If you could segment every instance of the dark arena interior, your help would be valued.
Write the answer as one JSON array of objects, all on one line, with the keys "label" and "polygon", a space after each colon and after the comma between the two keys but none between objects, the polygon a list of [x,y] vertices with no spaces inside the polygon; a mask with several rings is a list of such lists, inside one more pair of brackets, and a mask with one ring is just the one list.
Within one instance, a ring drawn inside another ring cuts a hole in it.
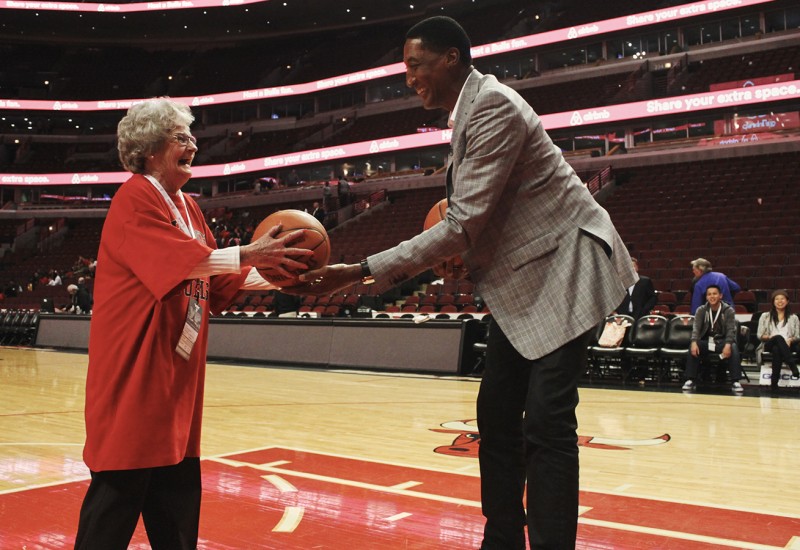
[{"label": "dark arena interior", "polygon": [[[117,124],[132,104],[163,95],[190,106],[198,149],[183,191],[197,202],[219,249],[249,244],[259,222],[279,209],[322,210],[333,263],[353,264],[420,234],[430,208],[445,197],[451,133],[446,110],[427,110],[407,83],[402,49],[408,27],[431,15],[453,16],[471,36],[473,66],[519,93],[535,110],[552,141],[611,220],[655,292],[655,300],[614,345],[606,345],[603,331],[626,310],[596,321],[580,386],[579,433],[582,469],[577,548],[800,548],[796,423],[800,382],[785,363],[778,390],[772,389],[773,364],[758,335],[760,318],[774,312],[773,293],[780,290],[796,313],[800,295],[800,11],[797,0],[620,0],[612,3],[571,0],[199,0],[127,3],[19,2],[0,4],[0,479],[0,548],[72,548],[89,471],[82,461],[84,399],[92,308],[76,307],[71,286],[92,296],[102,229],[115,195],[130,175],[117,156]],[[480,547],[482,526],[474,402],[486,363],[487,330],[493,315],[476,282],[427,270],[385,291],[361,282],[325,296],[294,296],[275,290],[246,290],[210,318],[203,450],[203,504],[199,549],[426,549]],[[705,361],[696,391],[682,391],[694,317],[692,261],[703,257],[739,287],[732,292],[743,392],[732,396],[723,360]],[[138,525],[130,548],[149,548],[143,524]],[[564,323],[570,323],[571,288],[564,288]]]}]

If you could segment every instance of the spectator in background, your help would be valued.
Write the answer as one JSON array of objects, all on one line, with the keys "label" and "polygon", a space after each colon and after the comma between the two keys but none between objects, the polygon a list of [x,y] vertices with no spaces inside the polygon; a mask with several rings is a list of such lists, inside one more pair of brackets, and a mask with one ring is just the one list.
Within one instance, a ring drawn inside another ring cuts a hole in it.
[{"label": "spectator in background", "polygon": [[28,283],[29,290],[33,290],[41,283],[42,275],[38,270],[33,273]]},{"label": "spectator in background", "polygon": [[57,271],[53,270],[50,275],[48,285],[51,286],[60,286],[63,284],[60,275]]},{"label": "spectator in background", "polygon": [[[635,320],[647,314],[655,307],[657,300],[656,293],[651,279],[645,276],[639,275],[639,280],[627,289],[627,293],[623,301],[617,309],[617,314],[631,315]],[[634,270],[638,273],[639,269],[638,259],[631,257]]]},{"label": "spectator in background", "polygon": [[722,300],[732,307],[734,304],[733,299],[733,295],[742,289],[737,283],[729,278],[723,273],[713,271],[711,262],[703,258],[699,258],[691,262],[692,271],[694,276],[692,283],[691,313],[695,314],[697,310],[706,300],[706,292],[709,287],[713,285],[720,289]]},{"label": "spectator in background", "polygon": [[61,308],[56,308],[56,312],[64,313],[87,314],[91,312],[92,305],[91,302],[91,298],[87,289],[74,284],[67,285],[67,290],[70,296],[70,303]]},{"label": "spectator in background", "polygon": [[300,297],[284,293],[277,289],[274,293],[274,299],[273,303],[274,311],[274,315],[277,316],[287,313],[298,311],[302,301]]},{"label": "spectator in background", "polygon": [[328,181],[326,181],[323,187],[322,198],[323,204],[322,202],[323,209],[327,212],[331,211],[332,201],[332,190]]},{"label": "spectator in background", "polygon": [[316,219],[322,224],[324,225],[326,212],[321,206],[320,203],[315,201],[313,204],[312,213],[311,211],[312,216]]},{"label": "spectator in background", "polygon": [[254,229],[250,223],[242,228],[241,241],[241,245],[246,245],[252,242],[253,233]]},{"label": "spectator in background", "polygon": [[81,255],[79,255],[78,259],[72,267],[73,275],[80,275],[90,272],[89,267],[93,260],[90,258],[86,258]]},{"label": "spectator in background", "polygon": [[21,286],[13,280],[10,280],[6,286],[4,292],[5,296],[10,297],[16,297],[20,295],[23,290]]},{"label": "spectator in background", "polygon": [[90,303],[92,307],[94,304],[93,289],[93,279],[91,275],[87,275],[78,278],[77,285],[79,289],[85,289],[88,294]]},{"label": "spectator in background", "polygon": [[722,293],[720,287],[711,283],[707,288],[706,293],[707,302],[698,308],[695,315],[690,347],[685,368],[685,382],[682,389],[686,391],[693,391],[696,387],[696,379],[699,372],[701,359],[710,354],[718,355],[722,361],[727,361],[732,381],[732,390],[738,394],[744,391],[739,381],[741,377],[741,368],[740,357],[737,342],[737,333],[734,310],[731,306],[722,301]]},{"label": "spectator in background", "polygon": [[346,206],[350,203],[350,186],[347,180],[343,174],[338,180],[337,189],[339,204],[340,208]]},{"label": "spectator in background", "polygon": [[771,296],[772,305],[769,312],[762,315],[759,319],[757,335],[761,343],[760,348],[772,354],[772,364],[771,385],[772,389],[776,389],[780,378],[782,365],[785,361],[792,373],[792,377],[796,379],[800,376],[796,361],[792,354],[792,348],[797,347],[800,339],[800,322],[797,316],[790,311],[788,295],[785,290],[775,290]]},{"label": "spectator in background", "polygon": [[294,187],[300,185],[300,179],[295,169],[292,169],[286,179],[285,183],[287,187]]}]

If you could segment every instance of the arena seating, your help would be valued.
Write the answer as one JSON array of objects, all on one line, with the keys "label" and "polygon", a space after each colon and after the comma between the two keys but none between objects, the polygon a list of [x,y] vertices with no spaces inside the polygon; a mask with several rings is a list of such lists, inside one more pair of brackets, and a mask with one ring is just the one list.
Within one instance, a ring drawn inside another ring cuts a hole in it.
[{"label": "arena seating", "polygon": [[409,238],[421,232],[425,216],[432,205],[444,196],[444,188],[428,188],[390,195],[389,201],[344,225],[331,231],[332,250],[331,255],[332,260],[347,262],[358,261],[367,255],[375,253]]},{"label": "arena seating", "polygon": [[[640,383],[674,383],[680,381],[689,347],[694,320],[694,315],[676,315],[668,317],[657,315],[647,315],[636,320],[626,315],[611,315],[599,324],[589,348],[589,365],[587,373],[591,381],[614,379],[624,382],[633,381]],[[621,343],[616,346],[601,346],[599,342],[606,325],[612,322],[629,324]],[[750,326],[736,320],[737,344],[743,357],[752,360],[754,353],[750,344],[751,334]],[[727,382],[727,374],[724,370],[725,364],[712,354],[704,360],[704,374],[718,382]],[[743,370],[744,379],[750,380],[748,374]]]},{"label": "arena seating", "polygon": [[[619,187],[605,204],[632,253],[639,258],[641,272],[652,277],[659,294],[659,309],[665,313],[678,313],[684,309],[691,275],[688,262],[697,257],[707,257],[717,270],[725,272],[749,292],[737,295],[737,300],[747,313],[759,310],[768,292],[782,286],[794,293],[800,286],[800,252],[794,220],[800,212],[800,198],[793,191],[793,174],[790,168],[798,163],[796,152],[760,157],[697,162],[690,165],[664,165],[616,170]],[[331,231],[333,247],[332,261],[353,261],[393,245],[418,233],[428,209],[443,195],[443,189],[433,188],[394,193],[388,202]],[[56,268],[65,273],[79,255],[95,256],[103,220],[70,221],[70,229],[60,250],[48,250],[46,256],[23,258],[10,254],[5,259],[4,277],[23,282],[35,271]],[[429,287],[427,293],[452,296],[452,304],[462,308],[472,304],[472,292],[452,288],[455,283],[448,282],[446,287]],[[55,300],[63,300],[64,289],[50,288],[27,297],[23,307],[37,307],[45,296]],[[262,209],[249,209],[253,220],[260,219],[280,207],[268,206]],[[430,304],[438,308],[450,304],[448,297]],[[776,230],[786,237],[778,244],[773,243]],[[20,298],[7,298],[7,305],[16,306]],[[350,295],[366,293],[368,289],[351,289]],[[681,205],[667,209],[663,205]]]},{"label": "arena seating", "polygon": [[[297,149],[297,144],[302,140],[307,138],[327,126],[324,122],[314,125],[301,127],[293,129],[255,133],[247,138],[245,146],[237,151],[235,160],[240,160],[283,153]],[[223,151],[218,158],[225,158],[225,154]]]},{"label": "arena seating", "polygon": [[565,28],[580,24],[585,21],[597,21],[628,14],[635,13],[642,11],[642,3],[636,0],[619,0],[612,3],[597,2],[581,3],[579,9],[573,9],[560,11],[552,14],[552,17],[548,18],[541,30],[545,30]]},{"label": "arena seating", "polygon": [[[708,258],[716,270],[726,273],[746,290],[759,291],[762,295],[776,288],[800,289],[800,243],[796,220],[800,212],[800,196],[796,191],[796,168],[800,159],[800,153],[784,153],[757,157],[701,161],[688,164],[666,164],[616,171],[617,178],[624,181],[604,204],[631,251],[639,260],[641,273],[651,277],[657,290],[683,294],[688,290],[691,277],[690,262],[699,257]],[[749,297],[746,305],[753,306]]]},{"label": "arena seating", "polygon": [[420,127],[427,127],[442,128],[436,123],[447,122],[441,120],[445,115],[437,111],[431,112],[420,107],[370,116],[356,117],[350,125],[326,141],[326,145],[334,145],[358,142],[413,133]]},{"label": "arena seating", "polygon": [[623,72],[581,80],[580,85],[576,86],[575,82],[569,82],[533,87],[521,90],[521,94],[534,108],[538,114],[548,114],[628,101],[628,97],[615,99],[622,85],[629,77],[631,73]]},{"label": "arena seating", "polygon": [[677,74],[667,90],[670,95],[679,95],[708,91],[710,84],[729,82],[790,73],[795,73],[800,65],[800,46],[793,46],[783,48],[751,53],[733,55],[714,59],[691,61],[684,67],[686,74]]},{"label": "arena seating", "polygon": [[17,309],[5,310],[0,310],[0,345],[7,346],[26,346],[33,345],[37,328],[38,328],[39,312],[34,310],[26,309]]}]

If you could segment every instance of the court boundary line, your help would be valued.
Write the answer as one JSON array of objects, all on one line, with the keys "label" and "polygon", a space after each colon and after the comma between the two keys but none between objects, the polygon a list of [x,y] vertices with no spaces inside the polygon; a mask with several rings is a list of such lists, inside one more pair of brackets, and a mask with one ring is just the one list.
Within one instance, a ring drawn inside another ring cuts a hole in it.
[{"label": "court boundary line", "polygon": [[[405,463],[362,457],[298,447],[278,445],[270,445],[259,448],[254,448],[239,452],[204,456],[200,459],[223,458],[233,454],[242,454],[273,449],[282,449],[359,461],[420,470],[457,475],[463,475],[480,479],[479,473],[467,473],[455,470],[449,470],[443,468],[413,465]],[[581,487],[580,491],[594,494],[634,498],[709,508],[714,508],[753,514],[768,515],[790,519],[800,519],[800,515],[776,512],[697,501],[664,498],[632,493],[626,493],[610,490],[603,490]],[[477,466],[477,458],[474,465]]]},{"label": "court boundary line", "polygon": [[[234,467],[249,467],[260,471],[364,489],[381,493],[424,499],[477,508],[481,506],[480,500],[471,500],[389,486],[380,485],[313,473],[276,467],[274,463],[256,464],[227,458],[228,456],[273,450],[307,453],[335,458],[393,466],[401,468],[479,478],[479,476],[437,468],[431,468],[388,461],[279,445],[270,445],[257,448],[214,455],[200,456],[201,460],[205,460]],[[579,516],[578,522],[584,525],[629,532],[646,534],[673,539],[707,543],[750,550],[775,550],[788,547],[774,546],[730,539],[590,518]],[[580,489],[594,494],[615,496],[669,503],[690,505],[762,515],[771,515],[795,520],[800,517],[787,514],[779,514],[733,507],[635,495],[612,491],[604,491]],[[91,476],[77,476],[77,477],[44,484],[0,490],[0,495],[10,494],[86,481]],[[582,507],[582,513],[592,508]]]},{"label": "court boundary line", "polygon": [[[279,445],[266,446],[212,455],[201,455],[200,460],[213,460],[233,455],[243,454],[274,449],[280,449],[321,455],[412,469],[418,469],[433,472],[480,478],[479,473],[451,470],[435,467],[413,465],[405,463],[321,451],[304,448]],[[755,514],[768,515],[790,519],[800,519],[800,514],[793,514],[704,502],[651,496],[639,493],[630,493],[619,491],[588,488],[581,486],[580,491],[594,494],[633,498],[678,504]],[[47,483],[4,489],[0,489],[0,495],[55,486],[87,480],[91,477],[87,475]],[[39,445],[35,443],[0,443],[0,446],[27,445]],[[67,445],[74,446],[83,444],[73,443],[53,443],[41,445]]]},{"label": "court boundary line", "polygon": [[[389,494],[476,508],[481,508],[481,500],[471,500],[383,485],[346,479],[309,472],[282,468],[273,466],[268,463],[262,464],[250,463],[221,457],[217,457],[210,460],[236,468],[243,467],[284,476],[298,477],[304,479]],[[664,538],[700,542],[749,550],[776,550],[788,548],[785,546],[777,546],[700,534],[590,518],[579,516],[578,523],[585,525],[621,531],[659,536]],[[262,450],[280,449],[334,456],[332,453],[315,453],[311,451],[304,451],[277,446],[273,446]],[[581,514],[592,509],[589,507],[581,506]],[[761,512],[748,512],[761,515],[771,515]],[[351,458],[363,463],[365,459]],[[384,461],[373,461],[378,464]],[[410,469],[426,469],[416,467]],[[707,508],[721,508],[713,506]],[[657,501],[659,499],[646,499]]]}]

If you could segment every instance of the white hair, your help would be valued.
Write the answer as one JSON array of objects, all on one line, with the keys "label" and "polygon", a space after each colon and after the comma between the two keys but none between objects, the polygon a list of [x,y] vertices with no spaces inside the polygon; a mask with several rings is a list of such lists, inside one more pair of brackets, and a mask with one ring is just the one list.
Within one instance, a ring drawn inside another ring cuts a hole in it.
[{"label": "white hair", "polygon": [[189,126],[195,120],[188,106],[177,102],[167,97],[160,97],[146,100],[130,107],[123,119],[119,122],[117,132],[119,157],[123,167],[133,173],[144,173],[146,158],[161,148],[168,138],[173,129],[181,125]]}]

